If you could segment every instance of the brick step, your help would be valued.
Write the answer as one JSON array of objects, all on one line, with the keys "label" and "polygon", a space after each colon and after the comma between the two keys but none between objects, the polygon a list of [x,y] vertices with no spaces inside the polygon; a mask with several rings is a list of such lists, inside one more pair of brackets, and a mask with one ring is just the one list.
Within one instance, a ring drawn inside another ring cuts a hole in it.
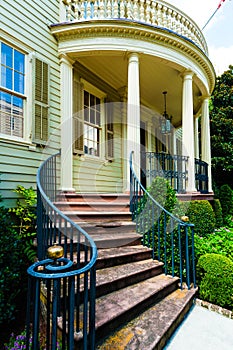
[{"label": "brick step", "polygon": [[119,328],[116,332],[114,332],[97,345],[96,349],[101,350],[125,349],[138,350],[158,350],[163,349],[167,341],[181,322],[192,306],[196,291],[196,289],[189,289],[191,290],[183,289],[184,290],[177,289],[153,306],[141,313],[141,314]]}]

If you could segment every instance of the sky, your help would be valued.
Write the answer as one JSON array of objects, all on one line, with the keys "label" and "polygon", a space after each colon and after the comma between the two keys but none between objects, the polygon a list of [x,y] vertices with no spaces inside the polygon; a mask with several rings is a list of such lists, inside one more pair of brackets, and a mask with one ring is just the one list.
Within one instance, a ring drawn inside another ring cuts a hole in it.
[{"label": "sky", "polygon": [[209,57],[214,66],[217,76],[221,75],[224,71],[228,69],[229,65],[233,65],[233,0],[167,0],[165,1],[175,6],[181,10],[194,20],[201,30],[218,7],[221,2],[221,6],[216,13],[207,26],[203,29],[203,33],[207,42],[209,53]]}]

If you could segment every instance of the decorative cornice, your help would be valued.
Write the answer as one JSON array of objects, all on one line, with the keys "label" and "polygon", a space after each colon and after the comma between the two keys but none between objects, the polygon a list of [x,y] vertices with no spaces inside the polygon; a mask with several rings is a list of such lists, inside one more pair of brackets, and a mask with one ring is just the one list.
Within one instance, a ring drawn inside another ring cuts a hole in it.
[{"label": "decorative cornice", "polygon": [[126,38],[130,39],[141,40],[145,42],[155,43],[161,45],[172,48],[183,54],[187,57],[193,59],[204,71],[209,81],[210,93],[213,89],[215,84],[215,74],[213,66],[206,54],[193,42],[189,39],[165,28],[122,20],[107,20],[97,21],[93,20],[80,23],[74,22],[65,23],[58,25],[51,26],[51,31],[57,39],[59,43],[65,44],[67,42],[78,39],[104,37]]}]

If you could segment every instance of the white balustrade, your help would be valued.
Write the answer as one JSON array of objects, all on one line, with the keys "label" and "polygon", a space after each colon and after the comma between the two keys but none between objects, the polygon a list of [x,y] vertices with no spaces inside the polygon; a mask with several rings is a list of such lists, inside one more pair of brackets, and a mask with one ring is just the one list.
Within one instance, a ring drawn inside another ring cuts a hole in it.
[{"label": "white balustrade", "polygon": [[165,28],[175,32],[180,35],[186,37],[194,42],[207,54],[207,46],[203,34],[197,25],[187,16],[181,11],[172,5],[164,1],[158,0],[62,0],[66,8],[66,21],[68,22],[72,21],[81,22],[88,20],[111,19],[119,18],[131,20]]}]

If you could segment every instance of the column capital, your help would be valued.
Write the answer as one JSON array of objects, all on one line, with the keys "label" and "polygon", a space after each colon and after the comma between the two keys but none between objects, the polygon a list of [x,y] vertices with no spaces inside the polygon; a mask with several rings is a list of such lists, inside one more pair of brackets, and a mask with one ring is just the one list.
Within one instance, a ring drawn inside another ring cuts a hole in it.
[{"label": "column capital", "polygon": [[209,100],[211,96],[212,95],[207,94],[206,95],[202,95],[200,98],[203,103],[205,100]]},{"label": "column capital", "polygon": [[68,57],[67,54],[61,53],[59,54],[59,58],[60,64],[62,63],[70,66],[74,66],[73,65],[75,61]]},{"label": "column capital", "polygon": [[127,55],[129,63],[133,62],[137,62],[138,64],[139,60],[139,54],[135,52],[129,52]]},{"label": "column capital", "polygon": [[188,79],[192,79],[194,74],[194,73],[191,69],[187,69],[185,70],[181,73],[181,77],[185,80]]}]

